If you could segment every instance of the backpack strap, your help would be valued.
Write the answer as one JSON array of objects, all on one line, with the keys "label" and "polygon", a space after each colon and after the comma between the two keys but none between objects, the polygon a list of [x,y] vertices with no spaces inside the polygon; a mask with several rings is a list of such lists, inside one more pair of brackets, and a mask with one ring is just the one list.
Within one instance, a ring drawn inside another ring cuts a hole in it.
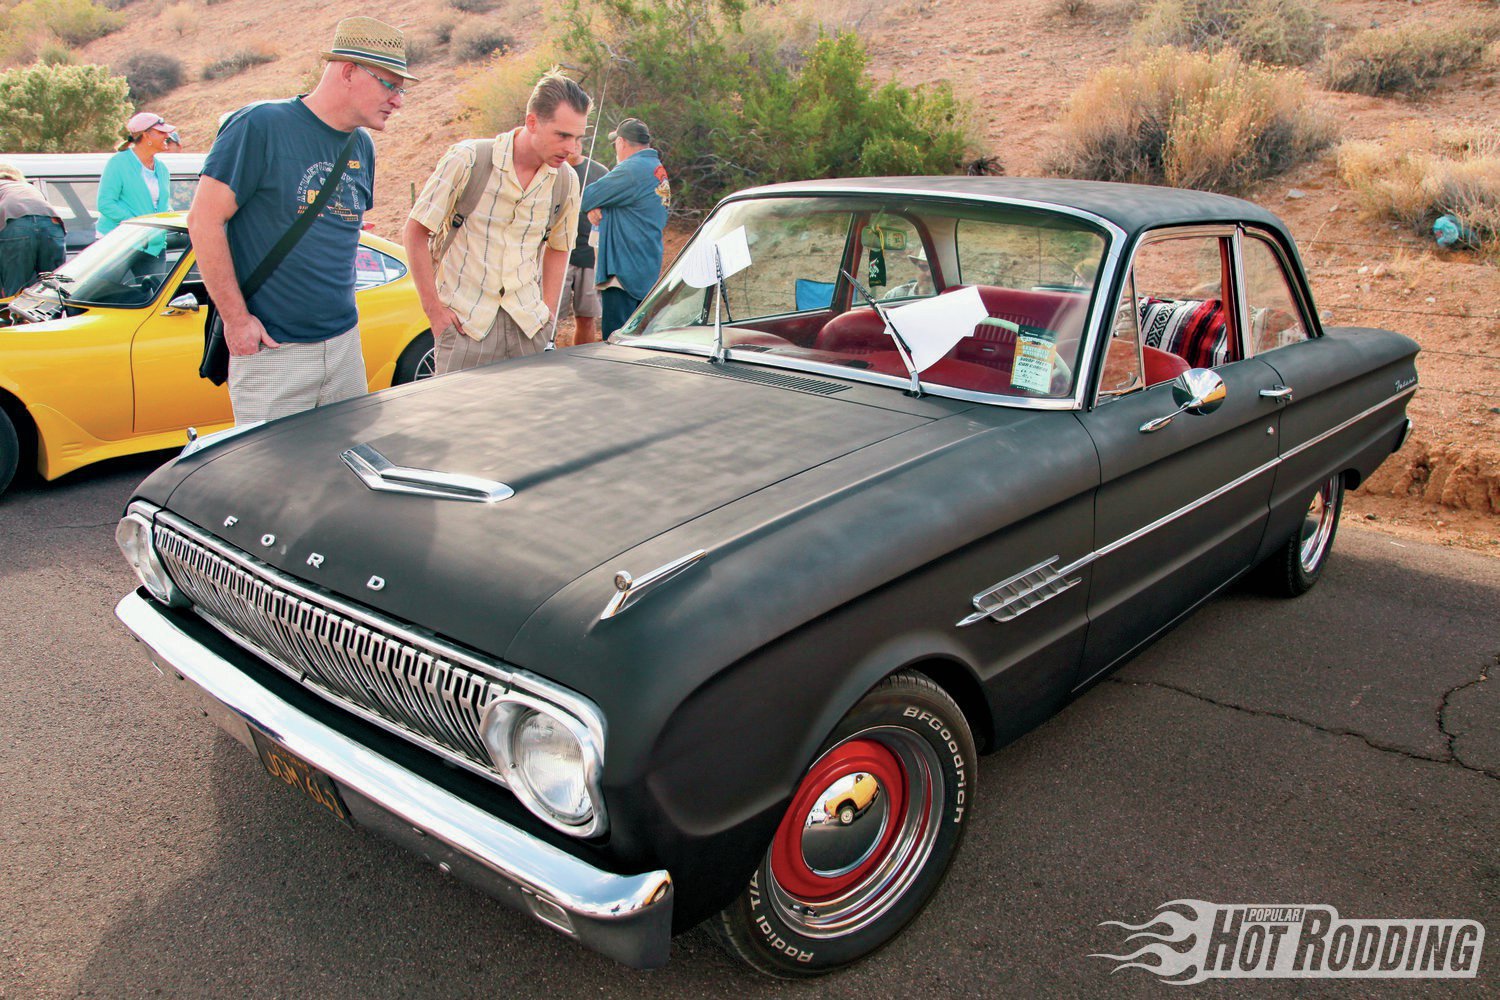
[{"label": "backpack strap", "polygon": [[476,155],[463,189],[454,207],[451,223],[453,229],[460,228],[466,219],[476,208],[486,186],[493,168],[493,149],[495,140],[491,138],[472,141]]},{"label": "backpack strap", "polygon": [[551,234],[561,216],[561,209],[572,189],[576,174],[570,164],[565,163],[557,169],[552,188],[552,195],[547,226],[543,234],[542,243],[544,247],[550,239]]}]

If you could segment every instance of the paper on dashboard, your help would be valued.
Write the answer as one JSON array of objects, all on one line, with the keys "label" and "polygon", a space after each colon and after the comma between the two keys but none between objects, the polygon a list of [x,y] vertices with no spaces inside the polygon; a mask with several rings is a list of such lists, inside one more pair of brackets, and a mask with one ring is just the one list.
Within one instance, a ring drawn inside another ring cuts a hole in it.
[{"label": "paper on dashboard", "polygon": [[698,241],[684,259],[681,278],[692,287],[705,288],[715,284],[717,273],[715,258],[716,250],[722,267],[722,277],[727,278],[749,266],[752,262],[744,227],[740,226],[714,241]]},{"label": "paper on dashboard", "polygon": [[977,289],[971,286],[956,292],[936,296],[886,311],[890,321],[910,350],[913,364],[918,372],[926,370],[948,353],[960,340],[971,334],[977,324],[989,315]]}]

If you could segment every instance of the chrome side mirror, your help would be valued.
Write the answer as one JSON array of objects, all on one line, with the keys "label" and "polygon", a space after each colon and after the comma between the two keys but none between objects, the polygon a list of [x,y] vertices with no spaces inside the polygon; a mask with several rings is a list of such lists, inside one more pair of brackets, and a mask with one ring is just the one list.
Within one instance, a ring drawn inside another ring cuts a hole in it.
[{"label": "chrome side mirror", "polygon": [[1138,429],[1143,433],[1152,433],[1166,426],[1180,413],[1187,412],[1197,415],[1204,415],[1214,412],[1223,402],[1227,395],[1225,383],[1217,373],[1208,369],[1195,368],[1181,374],[1171,383],[1173,398],[1178,408],[1171,413],[1147,422]]},{"label": "chrome side mirror", "polygon": [[189,292],[177,296],[169,301],[162,315],[167,316],[179,315],[188,312],[197,312],[200,308],[200,304],[193,293]]}]

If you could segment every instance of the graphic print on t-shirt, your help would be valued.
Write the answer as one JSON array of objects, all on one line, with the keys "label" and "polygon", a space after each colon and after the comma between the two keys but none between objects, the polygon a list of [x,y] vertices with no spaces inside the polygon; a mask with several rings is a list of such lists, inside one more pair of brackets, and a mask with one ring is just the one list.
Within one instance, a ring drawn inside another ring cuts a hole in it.
[{"label": "graphic print on t-shirt", "polygon": [[[338,189],[325,205],[320,214],[326,218],[331,213],[344,221],[359,224],[363,213],[368,206],[363,203],[360,190],[347,170],[339,178]],[[332,162],[322,161],[307,167],[298,184],[297,192],[298,200],[297,215],[301,215],[318,197],[325,182],[332,170]]]}]

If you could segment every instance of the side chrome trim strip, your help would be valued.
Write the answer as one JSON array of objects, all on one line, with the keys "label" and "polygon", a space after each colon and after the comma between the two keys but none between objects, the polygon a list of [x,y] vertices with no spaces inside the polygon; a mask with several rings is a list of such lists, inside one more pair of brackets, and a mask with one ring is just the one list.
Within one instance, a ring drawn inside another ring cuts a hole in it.
[{"label": "side chrome trim strip", "polygon": [[251,729],[264,733],[330,777],[339,786],[355,824],[385,836],[490,895],[603,954],[636,968],[660,968],[668,959],[674,893],[671,875],[663,869],[625,876],[604,871],[512,825],[340,733],[275,696],[185,632],[148,599],[131,592],[115,608],[116,616],[148,650],[169,681],[182,680],[176,687],[248,748],[253,744]]},{"label": "side chrome trim strip", "polygon": [[599,617],[601,621],[609,619],[623,612],[654,588],[660,586],[694,565],[706,555],[707,550],[699,549],[655,569],[636,580],[625,570],[618,571],[614,577],[615,593]]},{"label": "side chrome trim strip", "polygon": [[[1333,428],[1291,449],[1284,454],[1253,469],[1230,482],[1160,518],[1064,566],[1053,574],[1053,579],[1063,578],[1196,510],[1249,481],[1277,467],[1289,459],[1335,435],[1415,391],[1417,386],[1411,386],[1349,418]],[[973,598],[974,606],[980,610],[955,624],[960,627],[975,623],[985,617],[995,617],[997,621],[1006,621],[1042,602],[1037,601],[1008,616],[993,615],[992,611],[1004,610],[1006,603],[987,611],[980,601],[1051,565],[1059,557],[1054,557],[1012,577]],[[1067,581],[1067,586],[1046,595],[1042,600],[1049,599],[1079,581]],[[1408,418],[1403,429],[1403,440],[1410,433],[1411,423]],[[1020,600],[1029,595],[1023,591],[1011,600]]]},{"label": "side chrome trim strip", "polygon": [[360,444],[341,453],[342,459],[370,490],[424,496],[440,499],[487,503],[502,501],[514,495],[514,490],[506,484],[470,475],[396,466],[369,444]]}]

